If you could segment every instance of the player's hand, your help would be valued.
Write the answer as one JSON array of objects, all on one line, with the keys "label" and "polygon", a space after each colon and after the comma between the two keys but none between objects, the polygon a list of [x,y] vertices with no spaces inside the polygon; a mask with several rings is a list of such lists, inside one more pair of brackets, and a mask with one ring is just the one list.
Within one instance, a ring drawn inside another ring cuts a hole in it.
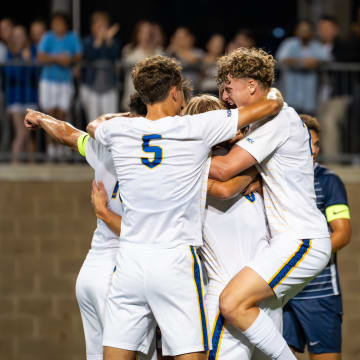
[{"label": "player's hand", "polygon": [[262,182],[261,177],[258,176],[257,178],[246,187],[242,194],[245,196],[251,194],[249,193],[257,192],[261,194],[262,194]]},{"label": "player's hand", "polygon": [[41,127],[39,121],[41,118],[42,117],[46,117],[47,115],[37,111],[31,109],[27,109],[27,113],[24,119],[24,123],[25,127],[31,130],[35,130]]},{"label": "player's hand", "polygon": [[95,212],[95,215],[99,218],[103,218],[104,215],[108,210],[107,204],[108,200],[107,194],[104,186],[103,182],[99,181],[98,184],[94,179],[92,183],[91,202]]}]

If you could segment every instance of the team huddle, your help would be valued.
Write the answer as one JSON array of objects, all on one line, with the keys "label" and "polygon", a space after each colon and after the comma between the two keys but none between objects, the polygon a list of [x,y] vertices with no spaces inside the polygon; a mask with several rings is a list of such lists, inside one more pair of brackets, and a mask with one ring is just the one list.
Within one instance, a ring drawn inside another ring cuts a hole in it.
[{"label": "team huddle", "polygon": [[285,103],[279,91],[273,88],[275,60],[262,49],[239,49],[218,59],[217,77],[220,99],[207,94],[190,98],[188,84],[182,77],[181,68],[176,60],[165,56],[153,56],[137,63],[132,73],[136,93],[129,114],[105,114],[89,124],[86,133],[45,114],[29,110],[24,123],[29,128],[42,128],[57,141],[78,151],[95,171],[92,199],[97,218],[97,226],[92,239],[91,247],[78,276],[76,292],[83,322],[88,360],[134,360],[137,355],[156,359],[156,328],[160,328],[162,355],[188,360],[208,358],[212,360],[279,359],[296,359],[282,334],[282,307],[328,266],[332,250],[327,220],[316,205],[311,137],[308,127],[295,111]]}]

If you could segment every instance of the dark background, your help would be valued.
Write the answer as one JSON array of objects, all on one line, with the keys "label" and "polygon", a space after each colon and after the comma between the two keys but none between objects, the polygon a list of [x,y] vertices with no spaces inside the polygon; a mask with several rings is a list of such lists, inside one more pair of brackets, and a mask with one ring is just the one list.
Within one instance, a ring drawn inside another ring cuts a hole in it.
[{"label": "dark background", "polygon": [[[110,13],[113,21],[119,23],[121,27],[118,37],[122,45],[130,41],[133,28],[137,21],[144,19],[160,23],[163,28],[168,39],[177,27],[182,25],[187,26],[195,33],[198,47],[204,47],[207,40],[213,33],[219,32],[225,35],[226,39],[230,40],[238,29],[249,26],[255,33],[259,40],[258,45],[264,47],[268,50],[273,51],[281,40],[274,37],[272,32],[275,27],[282,27],[285,31],[285,36],[290,35],[297,18],[297,2],[293,0],[279,0],[275,2],[261,1],[250,1],[230,0],[226,1],[204,0],[184,0],[178,1],[160,0],[142,1],[136,0],[132,1],[100,0],[82,0],[81,5],[81,36],[89,34],[90,14],[97,10],[104,10]],[[48,20],[51,12],[51,1],[44,1],[20,2],[12,0],[1,6],[0,18],[9,16],[17,22],[27,25],[35,18],[39,17]]]}]

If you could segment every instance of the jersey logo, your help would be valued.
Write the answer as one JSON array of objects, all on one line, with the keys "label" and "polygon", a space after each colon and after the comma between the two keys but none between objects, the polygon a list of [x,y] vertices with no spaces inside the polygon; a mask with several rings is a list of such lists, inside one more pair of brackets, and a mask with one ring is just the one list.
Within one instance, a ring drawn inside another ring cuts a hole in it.
[{"label": "jersey logo", "polygon": [[253,144],[254,142],[254,140],[250,138],[245,139],[250,143]]},{"label": "jersey logo", "polygon": [[232,113],[230,109],[228,109],[227,112],[227,117],[231,117],[232,115]]},{"label": "jersey logo", "polygon": [[321,341],[316,341],[314,342],[309,342],[309,345],[312,346],[313,346],[319,343]]},{"label": "jersey logo", "polygon": [[143,165],[147,166],[148,168],[152,169],[161,164],[161,163],[163,159],[163,151],[161,147],[160,146],[156,146],[150,145],[150,140],[155,140],[162,139],[162,136],[158,134],[153,134],[149,135],[144,135],[142,138],[143,143],[142,146],[142,150],[147,153],[153,153],[153,160],[148,159],[150,158],[141,157],[141,161]]},{"label": "jersey logo", "polygon": [[255,203],[256,197],[255,199],[255,194],[253,193],[248,194],[250,195],[245,195],[245,196],[249,201],[253,203],[254,201]]}]

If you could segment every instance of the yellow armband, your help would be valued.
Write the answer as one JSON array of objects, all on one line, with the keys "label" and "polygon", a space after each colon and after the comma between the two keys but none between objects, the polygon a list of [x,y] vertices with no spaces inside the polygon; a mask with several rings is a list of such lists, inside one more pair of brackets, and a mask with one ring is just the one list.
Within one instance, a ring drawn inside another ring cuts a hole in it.
[{"label": "yellow armband", "polygon": [[90,137],[89,134],[84,134],[80,136],[79,135],[77,142],[78,148],[78,152],[84,157],[86,157],[86,145]]},{"label": "yellow armband", "polygon": [[335,204],[337,205],[333,205],[326,208],[326,217],[328,222],[330,222],[336,219],[350,219],[350,213],[349,208],[347,205],[343,204]]}]

